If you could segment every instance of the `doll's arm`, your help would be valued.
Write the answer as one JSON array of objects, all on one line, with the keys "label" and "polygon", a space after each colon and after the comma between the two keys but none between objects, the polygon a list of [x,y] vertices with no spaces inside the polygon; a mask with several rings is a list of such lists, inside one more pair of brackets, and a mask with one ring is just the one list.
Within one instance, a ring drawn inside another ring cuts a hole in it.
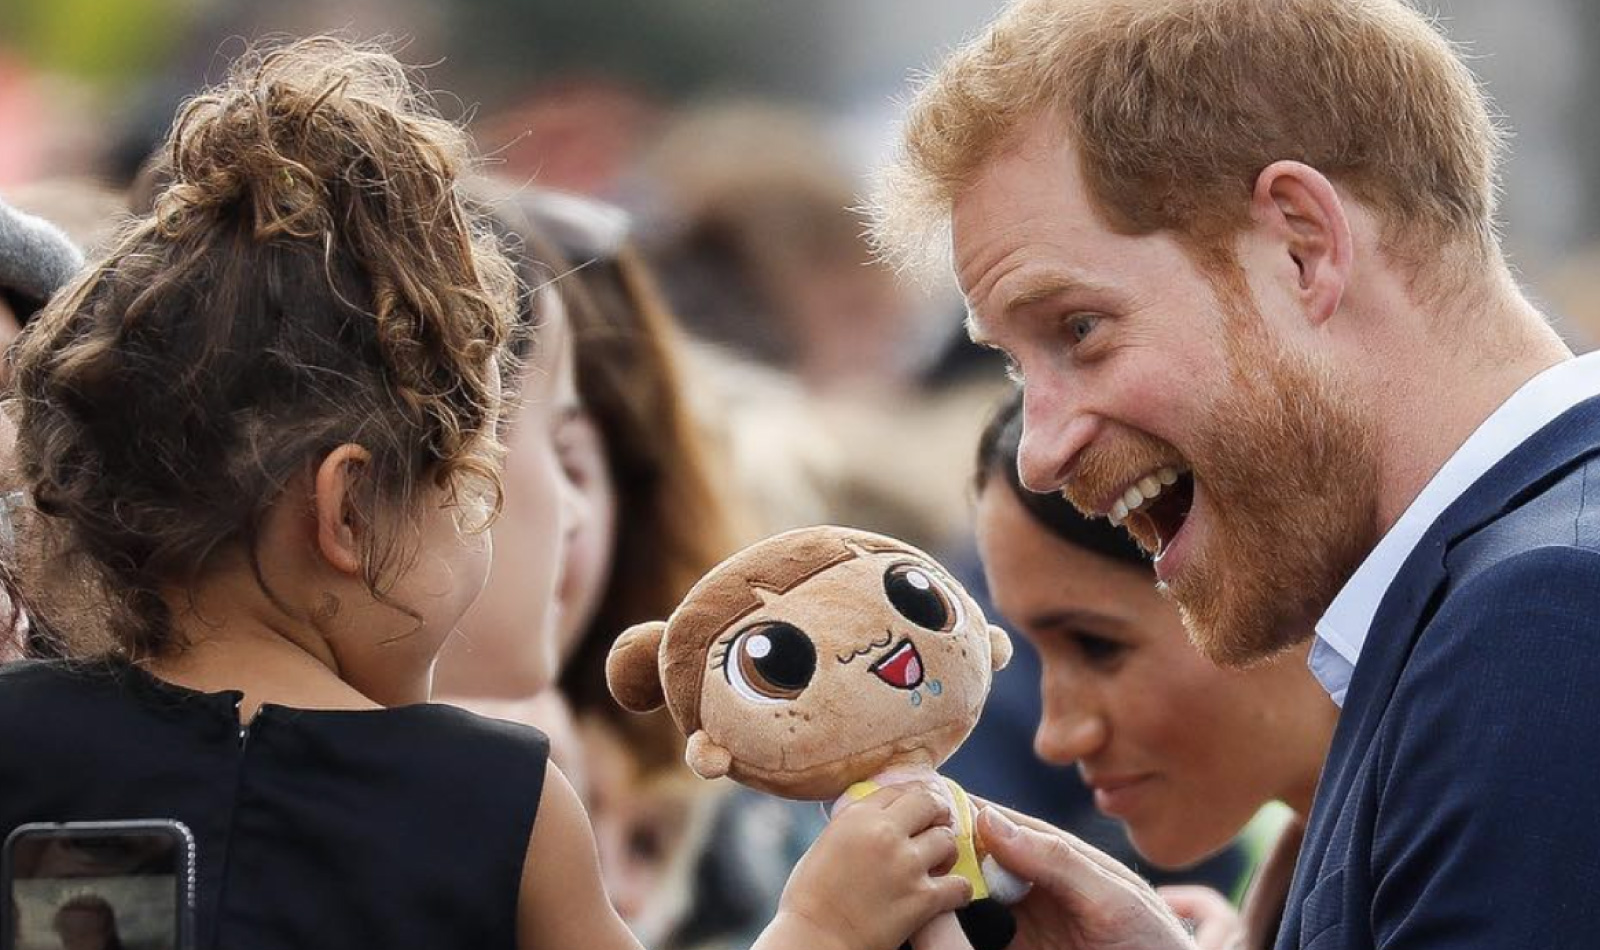
[{"label": "doll's arm", "polygon": [[593,833],[587,816],[575,792],[557,767],[549,764],[535,824],[525,860],[518,910],[518,948],[582,947],[600,950],[640,950],[640,945],[617,914],[604,891]]},{"label": "doll's arm", "polygon": [[970,899],[970,886],[964,879],[932,873],[951,864],[956,850],[947,806],[925,788],[885,788],[840,810],[795,869],[781,899],[778,914],[751,950],[892,950],[936,915],[964,906]]}]

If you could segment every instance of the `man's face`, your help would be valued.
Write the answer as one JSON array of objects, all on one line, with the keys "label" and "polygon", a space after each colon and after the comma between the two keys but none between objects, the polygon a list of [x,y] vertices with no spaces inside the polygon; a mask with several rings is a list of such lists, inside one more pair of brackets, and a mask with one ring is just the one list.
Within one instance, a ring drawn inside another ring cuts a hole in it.
[{"label": "man's face", "polygon": [[1215,661],[1236,665],[1264,658],[1310,635],[1312,624],[1375,540],[1376,458],[1367,416],[1325,356],[1285,344],[1244,278],[1211,280],[1171,233],[1132,236],[1116,233],[1097,216],[1073,151],[1054,122],[1038,121],[959,195],[953,209],[955,265],[972,314],[974,339],[1005,350],[1024,380],[1024,431],[1018,465],[1025,484],[1036,491],[1060,490],[1084,512],[1122,522],[1139,542],[1158,555],[1157,577],[1178,603],[1194,641]]}]

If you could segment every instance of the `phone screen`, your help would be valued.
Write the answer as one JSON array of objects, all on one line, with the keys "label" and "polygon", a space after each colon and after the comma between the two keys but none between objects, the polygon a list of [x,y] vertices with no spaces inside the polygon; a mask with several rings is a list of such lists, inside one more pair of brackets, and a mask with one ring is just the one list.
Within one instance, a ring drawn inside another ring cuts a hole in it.
[{"label": "phone screen", "polygon": [[181,950],[190,859],[187,831],[173,821],[23,827],[9,840],[7,852],[9,936],[12,950]]}]

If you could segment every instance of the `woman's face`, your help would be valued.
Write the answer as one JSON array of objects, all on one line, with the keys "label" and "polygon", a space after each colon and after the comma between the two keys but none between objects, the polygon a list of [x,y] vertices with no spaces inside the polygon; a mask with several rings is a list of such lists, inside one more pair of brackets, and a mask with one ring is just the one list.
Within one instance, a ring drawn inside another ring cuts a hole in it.
[{"label": "woman's face", "polygon": [[569,327],[557,295],[546,289],[538,300],[544,319],[538,329],[535,350],[524,369],[521,392],[505,421],[507,453],[503,475],[503,505],[492,531],[494,557],[484,592],[462,618],[458,635],[445,646],[436,669],[435,692],[443,695],[525,697],[548,687],[558,673],[557,642],[561,604],[556,592],[569,537],[585,518],[581,497],[563,473],[557,450],[557,434],[564,420],[579,413]]},{"label": "woman's face", "polygon": [[577,492],[584,515],[569,533],[558,591],[561,617],[558,650],[562,666],[569,660],[590,625],[609,582],[615,546],[618,504],[601,429],[587,411],[580,411],[565,419],[557,430],[556,445],[563,472]]},{"label": "woman's face", "polygon": [[1248,671],[1227,671],[1210,664],[1190,645],[1176,607],[1158,593],[1152,572],[1113,560],[1063,541],[1034,520],[1003,481],[996,479],[980,496],[977,508],[978,541],[995,606],[1036,647],[1041,659],[1043,715],[1035,737],[1036,754],[1061,766],[1076,762],[1101,811],[1124,822],[1137,849],[1156,865],[1175,867],[1191,864],[1224,846],[1270,800],[1309,801],[1337,712],[1305,668],[1303,651]]}]

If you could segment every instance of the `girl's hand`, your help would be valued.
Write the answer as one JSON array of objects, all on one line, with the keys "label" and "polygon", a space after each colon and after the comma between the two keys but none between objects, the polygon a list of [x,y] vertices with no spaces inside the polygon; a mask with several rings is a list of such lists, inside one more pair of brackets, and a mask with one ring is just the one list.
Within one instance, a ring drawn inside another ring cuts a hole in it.
[{"label": "girl's hand", "polygon": [[886,787],[840,810],[797,866],[781,898],[777,917],[756,946],[760,950],[803,948],[810,950],[893,950],[936,915],[962,907],[971,900],[970,884],[964,879],[943,875],[956,859],[956,844],[948,805],[923,787]]}]

